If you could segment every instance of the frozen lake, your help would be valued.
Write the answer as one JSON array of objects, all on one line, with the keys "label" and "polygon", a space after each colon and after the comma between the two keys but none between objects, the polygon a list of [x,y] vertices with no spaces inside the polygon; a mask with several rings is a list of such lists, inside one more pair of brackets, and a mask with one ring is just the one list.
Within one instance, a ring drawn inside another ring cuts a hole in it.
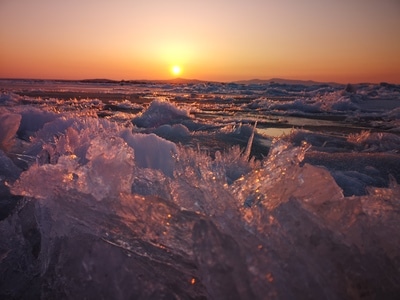
[{"label": "frozen lake", "polygon": [[218,299],[389,299],[400,296],[400,186],[400,86],[385,83],[348,85],[330,84],[289,84],[277,83],[249,84],[192,82],[186,83],[148,82],[0,80],[0,297],[7,299]]}]

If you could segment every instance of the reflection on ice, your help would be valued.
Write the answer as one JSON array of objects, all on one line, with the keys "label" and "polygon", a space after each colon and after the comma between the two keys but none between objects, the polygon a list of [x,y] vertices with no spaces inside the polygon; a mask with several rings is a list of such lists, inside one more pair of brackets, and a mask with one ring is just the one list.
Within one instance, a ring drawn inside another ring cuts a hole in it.
[{"label": "reflection on ice", "polygon": [[267,128],[257,129],[257,131],[261,134],[273,137],[280,137],[280,136],[289,134],[292,130],[291,128],[276,128],[271,127]]}]

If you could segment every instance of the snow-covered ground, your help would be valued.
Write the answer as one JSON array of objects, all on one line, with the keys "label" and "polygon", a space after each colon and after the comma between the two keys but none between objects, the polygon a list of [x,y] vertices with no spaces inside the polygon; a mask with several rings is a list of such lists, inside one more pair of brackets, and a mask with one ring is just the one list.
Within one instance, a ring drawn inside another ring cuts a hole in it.
[{"label": "snow-covered ground", "polygon": [[0,80],[0,297],[14,299],[60,298],[73,299],[324,299],[395,298],[400,295],[400,185],[400,86],[383,83],[354,85],[318,84],[313,85],[192,83],[182,84],[160,83],[112,83]]}]

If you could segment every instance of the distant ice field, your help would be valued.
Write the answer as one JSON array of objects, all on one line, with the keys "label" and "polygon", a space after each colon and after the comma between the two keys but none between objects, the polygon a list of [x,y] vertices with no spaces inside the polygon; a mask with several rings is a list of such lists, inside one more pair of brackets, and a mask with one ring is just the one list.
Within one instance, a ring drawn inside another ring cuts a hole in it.
[{"label": "distant ice field", "polygon": [[0,80],[0,298],[9,299],[284,299],[395,299],[400,295],[400,114],[400,86],[391,84],[288,84],[271,82],[263,84],[189,82],[185,83],[151,82]]}]

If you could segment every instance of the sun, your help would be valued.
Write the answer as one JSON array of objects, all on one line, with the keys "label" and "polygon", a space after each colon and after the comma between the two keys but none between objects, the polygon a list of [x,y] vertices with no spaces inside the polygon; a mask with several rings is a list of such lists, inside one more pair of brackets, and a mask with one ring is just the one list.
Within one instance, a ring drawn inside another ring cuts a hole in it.
[{"label": "sun", "polygon": [[174,65],[171,69],[172,74],[176,76],[180,75],[182,71],[181,67],[177,65]]}]

